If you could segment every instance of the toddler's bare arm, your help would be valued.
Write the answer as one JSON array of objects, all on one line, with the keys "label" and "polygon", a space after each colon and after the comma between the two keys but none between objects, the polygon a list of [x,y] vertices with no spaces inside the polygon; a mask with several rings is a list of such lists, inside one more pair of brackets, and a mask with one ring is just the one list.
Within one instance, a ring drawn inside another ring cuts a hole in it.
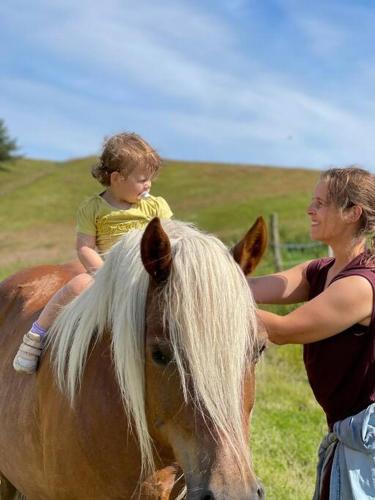
[{"label": "toddler's bare arm", "polygon": [[80,261],[83,264],[87,271],[90,274],[98,270],[103,264],[103,260],[100,256],[96,250],[96,245],[95,236],[88,235],[81,233],[77,233],[76,246],[77,254]]}]

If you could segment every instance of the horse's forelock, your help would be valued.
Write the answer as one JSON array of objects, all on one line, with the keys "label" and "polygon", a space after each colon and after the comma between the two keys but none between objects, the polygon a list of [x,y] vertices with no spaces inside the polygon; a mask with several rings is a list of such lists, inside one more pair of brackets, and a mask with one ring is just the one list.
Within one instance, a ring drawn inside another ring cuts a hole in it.
[{"label": "horse's forelock", "polygon": [[175,254],[171,278],[163,291],[164,323],[168,327],[176,362],[180,375],[185,398],[192,395],[188,390],[188,373],[193,384],[193,396],[197,405],[202,407],[209,417],[217,432],[231,448],[239,463],[248,463],[248,443],[243,434],[243,419],[242,410],[244,374],[253,350],[257,326],[254,304],[250,290],[242,272],[222,243],[215,237],[196,232],[193,237],[187,237],[179,241],[173,249]]}]

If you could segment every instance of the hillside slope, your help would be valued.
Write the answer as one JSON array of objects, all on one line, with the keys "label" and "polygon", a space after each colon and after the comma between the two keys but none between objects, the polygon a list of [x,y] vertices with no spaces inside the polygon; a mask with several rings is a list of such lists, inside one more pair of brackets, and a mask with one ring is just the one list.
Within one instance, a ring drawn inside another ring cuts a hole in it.
[{"label": "hillside slope", "polygon": [[[267,217],[272,212],[278,212],[281,222],[281,237],[291,241],[304,241],[308,239],[307,220],[303,214],[317,175],[316,171],[255,166],[242,166],[218,164],[165,161],[165,166],[153,187],[153,193],[166,197],[176,217],[193,222],[200,227],[216,234],[227,243],[236,241],[259,214]],[[0,279],[19,267],[46,262],[60,262],[74,257],[74,221],[76,209],[83,198],[94,192],[99,192],[101,187],[90,175],[90,168],[96,159],[91,157],[58,163],[30,160],[21,160],[3,165],[0,169]]]}]

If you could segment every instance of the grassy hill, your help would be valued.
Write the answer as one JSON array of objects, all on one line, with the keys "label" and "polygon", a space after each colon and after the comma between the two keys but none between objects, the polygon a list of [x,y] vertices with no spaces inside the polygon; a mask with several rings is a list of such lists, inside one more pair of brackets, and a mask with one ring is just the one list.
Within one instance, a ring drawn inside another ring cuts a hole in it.
[{"label": "grassy hill", "polygon": [[[270,167],[224,165],[167,161],[161,174],[154,184],[152,193],[162,195],[167,199],[177,218],[194,222],[200,227],[216,234],[227,243],[234,242],[242,235],[257,216],[261,214],[267,218],[271,212],[278,212],[281,223],[281,238],[288,241],[308,241],[308,227],[305,208],[317,176],[317,172],[300,169],[282,169]],[[74,221],[76,208],[84,197],[101,190],[101,186],[90,176],[89,170],[96,158],[86,158],[59,163],[25,160],[0,165],[0,228],[0,279],[19,267],[39,263],[64,261],[74,256]]]},{"label": "grassy hill", "polygon": [[[167,198],[176,218],[194,222],[200,227],[216,234],[228,244],[235,242],[243,235],[259,214],[267,218],[273,211],[279,214],[281,240],[291,242],[309,242],[307,218],[305,210],[318,175],[316,171],[257,166],[242,166],[218,164],[165,161],[164,169],[154,184],[152,192]],[[76,208],[84,197],[100,190],[100,186],[88,173],[96,158],[85,158],[58,163],[32,160],[21,160],[0,165],[0,279],[20,268],[41,263],[63,262],[74,258],[74,221]],[[256,471],[265,484],[268,499],[280,500],[311,499],[314,482],[316,447],[325,428],[322,413],[313,400],[301,362],[301,350],[298,345],[279,348],[273,347],[268,350],[258,368],[258,384],[257,400],[251,427],[251,443]],[[269,254],[256,272],[262,273],[272,271],[271,258]]]}]

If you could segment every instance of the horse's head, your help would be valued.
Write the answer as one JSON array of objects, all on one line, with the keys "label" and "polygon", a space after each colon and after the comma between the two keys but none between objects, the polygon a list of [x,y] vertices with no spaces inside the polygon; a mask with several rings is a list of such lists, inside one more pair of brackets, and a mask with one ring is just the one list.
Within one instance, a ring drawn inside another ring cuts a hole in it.
[{"label": "horse's head", "polygon": [[264,220],[259,218],[240,243],[232,249],[232,255],[214,238],[190,229],[183,235],[168,235],[158,219],[153,219],[145,230],[141,243],[142,262],[150,277],[146,309],[145,342],[145,375],[147,414],[149,431],[159,450],[176,458],[184,472],[189,499],[263,499],[263,492],[252,471],[248,451],[248,423],[254,400],[254,366],[266,342],[257,333],[254,304],[244,276],[256,266],[265,250],[266,234]]},{"label": "horse's head", "polygon": [[[52,356],[59,384],[73,403],[80,386],[81,406],[88,399],[102,397],[102,391],[92,394],[93,386],[87,382],[95,373],[110,393],[116,386],[112,377],[116,377],[118,387],[108,402],[109,411],[114,408],[119,388],[125,413],[124,418],[125,427],[130,424],[134,432],[131,439],[139,445],[137,468],[144,473],[153,471],[156,464],[175,457],[184,471],[189,499],[259,499],[262,494],[251,468],[248,446],[248,422],[254,399],[254,366],[263,344],[258,335],[254,302],[244,274],[250,272],[260,258],[265,246],[264,224],[260,219],[242,241],[230,252],[218,239],[182,222],[172,220],[161,223],[155,218],[144,231],[131,231],[110,251],[92,286],[62,310],[49,335],[52,340]],[[102,348],[110,341],[113,364],[102,354]]]}]

